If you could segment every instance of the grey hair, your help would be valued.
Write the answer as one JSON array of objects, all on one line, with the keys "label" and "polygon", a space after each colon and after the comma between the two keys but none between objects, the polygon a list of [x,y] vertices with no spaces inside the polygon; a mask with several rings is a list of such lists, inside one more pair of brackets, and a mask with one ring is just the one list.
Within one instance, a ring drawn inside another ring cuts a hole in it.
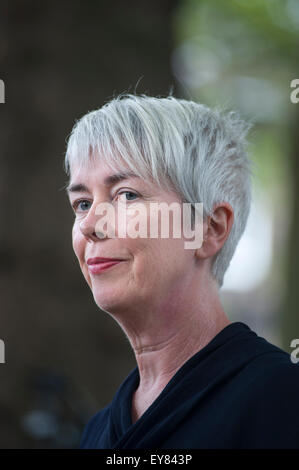
[{"label": "grey hair", "polygon": [[144,95],[121,94],[99,109],[89,112],[75,123],[68,141],[64,164],[65,171],[69,176],[73,165],[86,165],[94,158],[102,158],[112,169],[123,170],[122,161],[136,174],[145,179],[151,178],[162,188],[175,189],[184,202],[202,202],[204,219],[208,216],[212,216],[215,205],[221,202],[227,202],[232,206],[234,213],[234,221],[230,234],[221,249],[213,256],[211,272],[220,289],[226,271],[245,228],[250,210],[252,191],[251,184],[252,162],[248,155],[247,133],[251,125],[240,118],[234,111],[224,112],[218,108],[213,110],[202,104],[169,96],[163,98]]}]

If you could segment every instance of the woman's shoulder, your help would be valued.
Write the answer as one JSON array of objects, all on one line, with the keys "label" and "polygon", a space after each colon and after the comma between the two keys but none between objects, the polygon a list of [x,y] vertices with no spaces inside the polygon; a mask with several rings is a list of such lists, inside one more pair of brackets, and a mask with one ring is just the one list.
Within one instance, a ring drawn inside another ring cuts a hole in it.
[{"label": "woman's shoulder", "polygon": [[276,350],[272,351],[269,351],[269,353],[258,357],[253,361],[252,366],[255,370],[256,385],[259,385],[259,389],[266,391],[272,391],[272,395],[274,395],[276,390],[276,395],[280,397],[284,394],[289,395],[292,390],[297,390],[297,398],[299,395],[299,364],[293,363],[290,355],[283,351],[280,352]]},{"label": "woman's shoulder", "polygon": [[261,354],[257,355],[254,359],[249,362],[242,372],[242,380],[241,380],[243,395],[243,403],[247,403],[249,409],[253,409],[262,416],[268,416],[269,421],[276,416],[284,416],[284,421],[290,419],[294,412],[299,413],[299,363],[292,362],[291,355],[278,347],[270,344],[271,346]]},{"label": "woman's shoulder", "polygon": [[248,365],[246,379],[241,381],[242,385],[238,391],[238,399],[242,412],[240,412],[239,424],[241,428],[246,429],[246,441],[243,445],[251,445],[260,448],[299,448],[299,427],[297,419],[299,412],[299,365],[292,362],[289,355],[273,351],[258,357]]},{"label": "woman's shoulder", "polygon": [[254,389],[254,382],[256,386],[270,387],[275,385],[280,390],[290,386],[299,387],[299,363],[293,362],[291,355],[284,350],[268,341],[264,337],[256,335],[251,347],[253,351],[256,350],[257,354],[252,356],[251,359],[244,368],[244,373],[251,377],[252,385]]}]

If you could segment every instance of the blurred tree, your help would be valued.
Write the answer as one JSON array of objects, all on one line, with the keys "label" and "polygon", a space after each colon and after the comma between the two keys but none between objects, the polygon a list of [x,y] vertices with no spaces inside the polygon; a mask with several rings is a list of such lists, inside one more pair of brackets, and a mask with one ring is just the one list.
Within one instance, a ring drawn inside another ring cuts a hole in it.
[{"label": "blurred tree", "polygon": [[[273,262],[267,286],[263,285],[261,295],[266,297],[268,290],[273,300],[267,300],[269,309],[274,309],[271,322],[279,333],[281,346],[290,353],[290,340],[299,337],[299,315],[297,311],[297,283],[299,279],[299,250],[297,246],[297,236],[299,220],[299,197],[297,189],[299,184],[298,151],[299,104],[293,104],[290,100],[290,83],[295,78],[299,78],[298,61],[299,29],[299,2],[295,0],[232,0],[225,2],[218,0],[184,0],[179,4],[174,20],[176,35],[176,46],[172,61],[175,73],[182,86],[182,90],[190,97],[215,106],[215,104],[239,110],[241,114],[254,122],[252,139],[256,144],[252,153],[258,169],[255,184],[262,186],[272,204],[275,218]],[[254,296],[250,295],[248,299],[253,315],[258,292]],[[282,240],[287,232],[288,241],[282,246]]]},{"label": "blurred tree", "polygon": [[126,92],[165,94],[174,84],[169,61],[172,48],[171,15],[176,2],[171,0],[148,1],[142,0],[106,2],[102,0],[41,2],[14,0],[2,0],[0,8],[0,53],[1,75],[6,87],[6,102],[0,108],[1,130],[0,142],[1,152],[1,196],[8,204],[2,204],[0,233],[1,319],[0,337],[5,341],[6,363],[0,366],[1,385],[0,396],[0,447],[33,447],[32,437],[24,434],[23,415],[29,416],[35,404],[27,378],[35,368],[42,368],[46,373],[66,376],[79,397],[86,412],[86,418],[110,401],[116,389],[135,363],[124,335],[112,319],[98,310],[81,273],[71,247],[72,214],[65,194],[60,191],[67,179],[62,170],[66,138],[76,120],[88,111],[100,107],[117,93]]}]

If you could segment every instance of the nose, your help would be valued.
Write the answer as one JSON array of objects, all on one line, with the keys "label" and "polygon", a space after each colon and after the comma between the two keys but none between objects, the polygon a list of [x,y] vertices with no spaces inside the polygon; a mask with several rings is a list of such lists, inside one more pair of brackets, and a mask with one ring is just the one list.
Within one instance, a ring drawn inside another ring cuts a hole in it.
[{"label": "nose", "polygon": [[79,224],[80,230],[83,235],[87,240],[88,241],[96,241],[100,239],[106,238],[106,234],[97,230],[96,229],[96,224],[99,218],[95,213],[95,209],[91,208],[90,209],[87,214],[84,218]]}]

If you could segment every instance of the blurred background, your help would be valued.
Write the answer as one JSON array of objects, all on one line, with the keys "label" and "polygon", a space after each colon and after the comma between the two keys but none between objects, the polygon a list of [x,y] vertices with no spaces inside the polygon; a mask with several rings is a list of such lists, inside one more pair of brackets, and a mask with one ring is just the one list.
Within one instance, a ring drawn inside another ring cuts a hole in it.
[{"label": "blurred background", "polygon": [[93,414],[110,402],[118,387],[136,364],[129,343],[116,323],[98,309],[77,264],[71,245],[72,212],[63,189],[68,179],[62,170],[67,137],[75,121],[87,112],[100,107],[118,93],[127,92],[166,96],[172,89],[175,96],[236,110],[252,123],[250,152],[256,166],[253,203],[248,225],[225,277],[221,298],[230,321],[244,321],[260,335],[289,352],[291,339],[299,338],[299,316],[297,312],[297,284],[299,277],[297,235],[299,231],[299,104],[290,102],[291,81],[299,77],[299,2],[295,0],[158,0],[152,1],[138,0],[105,2],[101,0],[40,2],[13,0],[2,0],[0,7],[0,77],[5,85],[5,103],[0,105],[0,192],[1,196],[0,251],[1,301],[0,336],[5,346],[5,363],[0,364],[0,448],[77,448],[84,425]]}]

